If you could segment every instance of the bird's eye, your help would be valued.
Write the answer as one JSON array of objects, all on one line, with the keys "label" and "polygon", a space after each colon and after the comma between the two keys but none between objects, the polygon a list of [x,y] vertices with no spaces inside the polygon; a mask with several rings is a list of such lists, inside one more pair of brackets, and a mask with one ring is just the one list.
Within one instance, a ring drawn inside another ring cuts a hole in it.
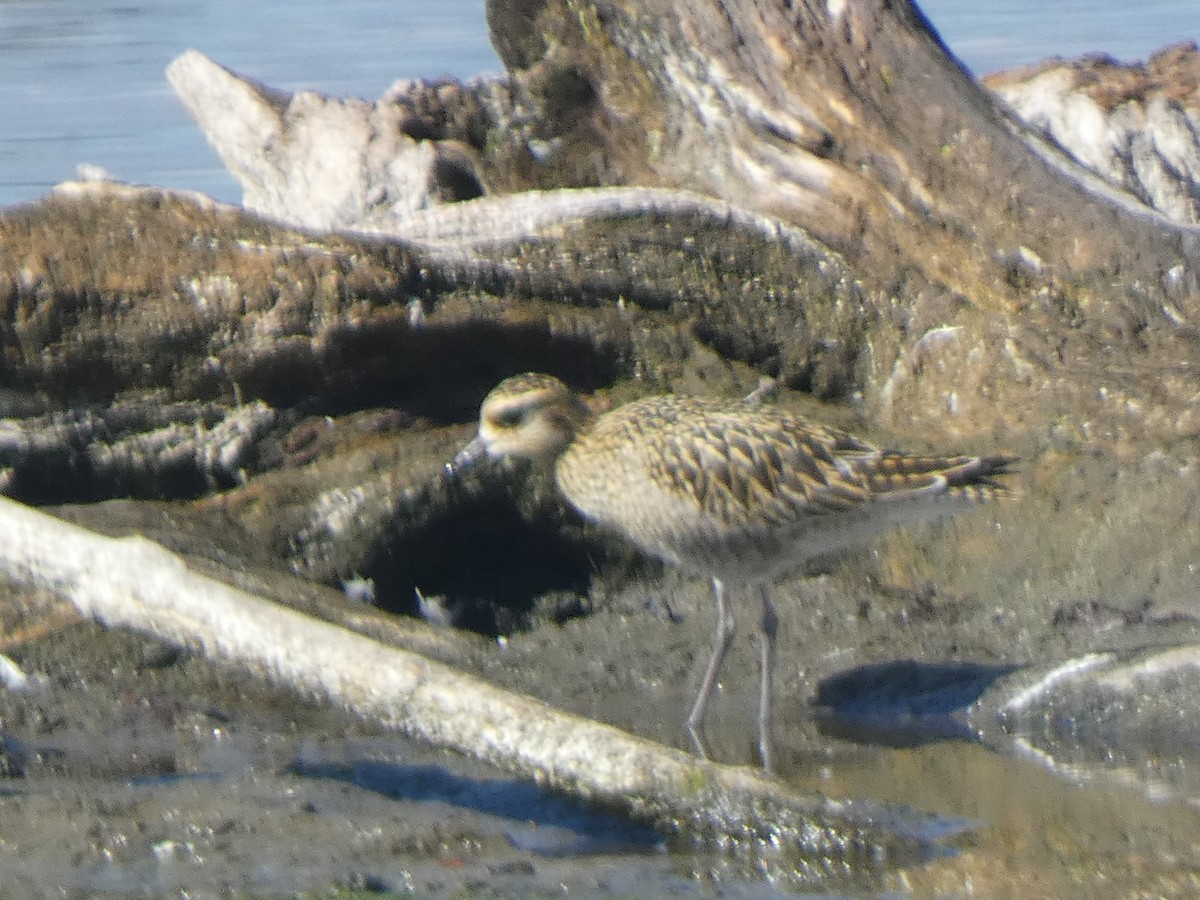
[{"label": "bird's eye", "polygon": [[497,413],[493,417],[493,423],[500,428],[514,428],[518,426],[523,422],[525,415],[525,410],[518,407],[503,410]]}]

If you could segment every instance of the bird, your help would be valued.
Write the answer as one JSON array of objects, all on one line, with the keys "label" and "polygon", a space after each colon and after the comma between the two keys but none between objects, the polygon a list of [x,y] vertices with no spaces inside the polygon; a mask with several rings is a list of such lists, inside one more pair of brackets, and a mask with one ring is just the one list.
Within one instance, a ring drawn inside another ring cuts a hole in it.
[{"label": "bird", "polygon": [[488,393],[481,404],[477,434],[446,466],[454,478],[485,460],[523,459],[552,472],[559,493],[583,518],[620,535],[648,555],[711,582],[717,613],[712,649],[686,724],[697,754],[706,756],[700,729],[736,626],[727,595],[730,587],[757,589],[761,600],[758,748],[762,766],[771,769],[771,679],[777,618],[767,589],[773,582],[799,569],[812,558],[864,543],[894,525],[938,518],[979,503],[1013,495],[1003,480],[1018,458],[1011,455],[922,455],[879,449],[850,434],[780,408],[755,401],[672,395],[649,396],[598,414],[559,378],[538,372],[507,377]]}]

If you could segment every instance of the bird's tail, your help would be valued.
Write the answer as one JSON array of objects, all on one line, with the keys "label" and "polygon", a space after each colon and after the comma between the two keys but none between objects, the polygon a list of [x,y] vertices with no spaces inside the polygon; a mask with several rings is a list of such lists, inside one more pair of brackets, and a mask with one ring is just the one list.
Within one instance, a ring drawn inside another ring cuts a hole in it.
[{"label": "bird's tail", "polygon": [[936,494],[979,502],[1010,498],[1016,495],[1016,490],[1002,479],[1013,473],[1012,468],[1019,458],[1008,454],[997,454],[977,457],[965,456],[920,456],[894,452],[883,452],[863,464],[860,474],[868,481],[871,491],[881,498],[891,495],[898,498],[924,494]]}]

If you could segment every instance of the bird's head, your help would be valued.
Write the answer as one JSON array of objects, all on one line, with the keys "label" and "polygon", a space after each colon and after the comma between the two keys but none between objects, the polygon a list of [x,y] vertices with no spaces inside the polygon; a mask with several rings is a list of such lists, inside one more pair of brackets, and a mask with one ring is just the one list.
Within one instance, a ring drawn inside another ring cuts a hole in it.
[{"label": "bird's head", "polygon": [[508,378],[495,387],[481,404],[478,434],[456,457],[450,468],[454,472],[486,457],[497,459],[528,459],[536,463],[550,463],[566,450],[582,427],[592,419],[592,412],[562,381],[550,375],[528,373]]}]

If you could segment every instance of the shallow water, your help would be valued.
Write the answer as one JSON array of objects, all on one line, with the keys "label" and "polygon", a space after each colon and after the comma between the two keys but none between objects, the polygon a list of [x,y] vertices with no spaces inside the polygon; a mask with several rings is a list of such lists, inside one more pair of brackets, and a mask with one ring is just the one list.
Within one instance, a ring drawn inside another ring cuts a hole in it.
[{"label": "shallow water", "polygon": [[[60,181],[72,179],[79,163],[97,164],[123,180],[202,191],[229,202],[240,201],[240,191],[171,93],[162,70],[184,49],[197,48],[221,64],[276,87],[375,98],[399,77],[467,77],[501,68],[487,40],[482,0],[447,0],[434,4],[405,0],[357,0],[344,4],[262,2],[249,5],[230,0],[119,3],[108,0],[81,5],[73,0],[0,0],[0,206],[36,198]],[[1133,5],[1113,0],[1042,3],[1018,0],[979,4],[950,0],[929,0],[922,6],[961,61],[978,73],[1045,58],[1101,50],[1123,59],[1137,59],[1168,43],[1200,38],[1195,0],[1161,0]]]},{"label": "shallow water", "polygon": [[[90,658],[80,647],[102,647],[79,671],[84,680],[51,686],[42,694],[0,698],[0,756],[22,776],[0,779],[0,894],[6,897],[45,896],[55,887],[66,896],[271,895],[336,887],[436,897],[618,896],[761,897],[803,895],[781,872],[764,882],[721,854],[673,849],[656,833],[556,796],[475,763],[248,684],[195,658],[158,656],[154,646],[86,628],[64,642],[21,657],[27,664],[48,667],[53,657]],[[841,896],[875,896],[891,890],[926,896],[1054,898],[1104,896],[1192,896],[1200,884],[1200,811],[1184,798],[1151,795],[1119,771],[1083,788],[1030,757],[1007,755],[966,740],[951,740],[892,747],[852,744],[820,732],[809,719],[785,717],[777,731],[784,753],[780,775],[802,789],[909,805],[975,824],[948,844],[947,854],[901,872],[847,877],[830,886]],[[754,706],[726,695],[722,714]],[[184,678],[196,692],[184,700],[170,686]]]},{"label": "shallow water", "polygon": [[989,897],[1191,896],[1200,886],[1196,881],[1200,868],[1200,812],[1183,800],[1151,800],[1139,786],[1126,782],[1118,772],[1085,790],[1040,765],[1036,758],[1005,757],[973,744],[952,741],[908,749],[864,750],[856,761],[845,760],[824,770],[823,788],[836,796],[848,788],[873,797],[927,808],[931,802],[941,811],[979,822],[981,827],[963,840],[961,853],[907,874],[904,879],[918,897],[944,892]]}]

